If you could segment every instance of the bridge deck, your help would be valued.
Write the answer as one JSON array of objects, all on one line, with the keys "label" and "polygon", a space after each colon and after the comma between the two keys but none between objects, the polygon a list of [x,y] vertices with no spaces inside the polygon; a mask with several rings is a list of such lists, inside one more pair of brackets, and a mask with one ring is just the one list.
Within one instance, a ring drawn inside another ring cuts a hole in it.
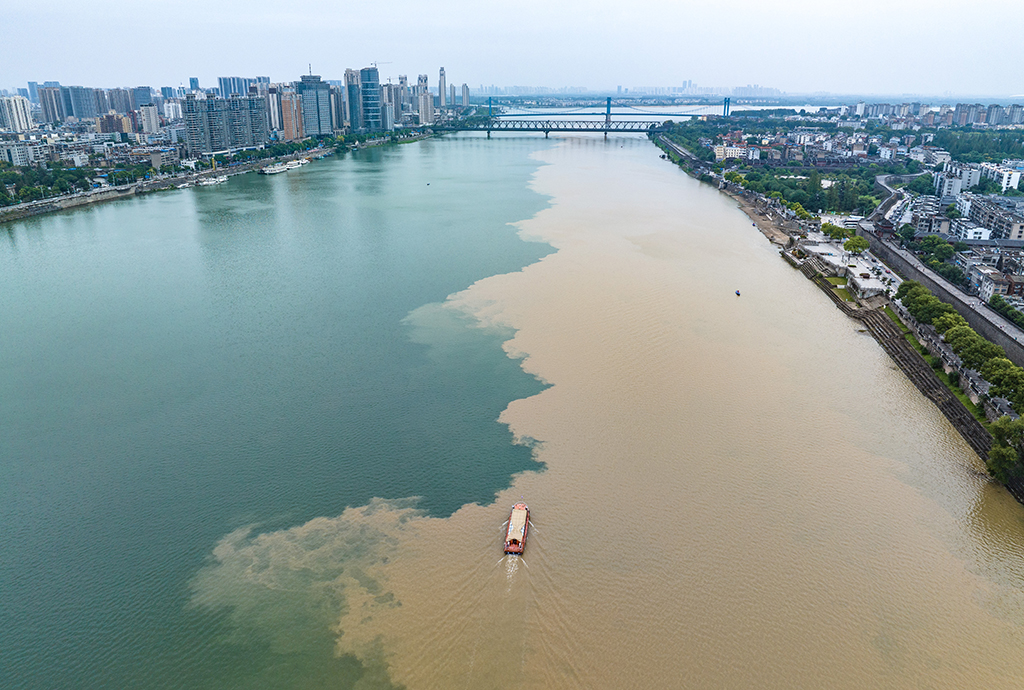
[{"label": "bridge deck", "polygon": [[621,132],[644,133],[661,131],[662,127],[661,123],[650,121],[633,121],[619,120],[608,123],[603,120],[530,120],[494,119],[488,122],[470,124],[456,123],[435,127],[435,129],[445,129],[459,131],[504,131],[527,132]]}]

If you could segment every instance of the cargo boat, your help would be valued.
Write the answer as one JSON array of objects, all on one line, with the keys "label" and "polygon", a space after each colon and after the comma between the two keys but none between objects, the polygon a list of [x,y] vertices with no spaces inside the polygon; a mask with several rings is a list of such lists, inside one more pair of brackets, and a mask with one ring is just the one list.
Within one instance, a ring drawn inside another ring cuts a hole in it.
[{"label": "cargo boat", "polygon": [[511,511],[508,523],[508,528],[505,539],[504,550],[505,554],[522,554],[524,549],[528,531],[529,523],[529,509],[527,504],[521,502],[514,505]]}]

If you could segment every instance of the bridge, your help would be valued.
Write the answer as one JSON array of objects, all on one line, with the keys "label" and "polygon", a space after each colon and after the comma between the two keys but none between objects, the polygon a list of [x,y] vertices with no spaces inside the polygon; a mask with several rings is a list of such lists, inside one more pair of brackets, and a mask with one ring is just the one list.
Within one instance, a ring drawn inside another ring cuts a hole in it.
[{"label": "bridge", "polygon": [[437,126],[434,130],[463,131],[508,132],[543,132],[546,136],[552,132],[578,132],[601,133],[634,133],[645,134],[655,132],[660,132],[664,129],[661,123],[649,121],[640,121],[618,120],[609,122],[604,120],[532,120],[496,118],[487,121],[471,123],[458,122]]},{"label": "bridge", "polygon": [[[490,97],[488,101],[488,111],[486,120],[454,121],[435,125],[434,130],[461,131],[486,131],[489,137],[492,131],[521,132],[543,132],[546,138],[550,132],[574,132],[603,133],[606,137],[609,132],[620,133],[656,134],[665,130],[664,121],[644,120],[612,120],[612,100],[609,96],[606,101],[604,120],[579,118],[588,116],[600,116],[587,106],[562,112],[544,111],[528,111],[506,115],[494,115]],[[709,106],[698,106],[697,110],[685,113],[667,113],[646,110],[630,105],[627,109],[647,115],[666,119],[675,116],[691,117],[702,113]],[[729,99],[725,98],[723,106],[723,115],[729,115]],[[567,119],[551,119],[552,115],[561,116]],[[547,118],[534,120],[528,118]],[[575,115],[575,119],[568,118]]]}]

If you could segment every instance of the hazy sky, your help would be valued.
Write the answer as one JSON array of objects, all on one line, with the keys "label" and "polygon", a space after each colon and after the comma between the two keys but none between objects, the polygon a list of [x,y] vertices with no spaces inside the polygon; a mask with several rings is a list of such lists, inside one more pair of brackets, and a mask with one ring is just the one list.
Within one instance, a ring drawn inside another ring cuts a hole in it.
[{"label": "hazy sky", "polygon": [[592,89],[680,84],[687,79],[709,87],[758,84],[795,92],[1004,96],[1024,93],[1024,5],[1018,0],[889,0],[825,1],[732,0],[728,2],[533,0],[482,2],[475,0],[345,0],[170,0],[138,3],[104,0],[34,3],[0,0],[0,88],[24,87],[28,80],[109,87],[133,85],[176,86],[197,75],[204,86],[216,85],[216,76],[268,76],[274,81],[292,81],[309,68],[328,79],[341,79],[344,69],[378,62],[382,78],[426,73],[435,87],[439,65],[446,68],[449,83],[588,87]]}]

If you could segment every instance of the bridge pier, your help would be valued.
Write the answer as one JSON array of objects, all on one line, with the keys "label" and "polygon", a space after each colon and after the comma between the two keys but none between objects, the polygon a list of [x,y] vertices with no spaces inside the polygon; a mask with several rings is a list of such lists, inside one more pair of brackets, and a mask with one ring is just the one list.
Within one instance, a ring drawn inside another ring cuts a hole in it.
[{"label": "bridge pier", "polygon": [[547,130],[545,130],[545,137],[547,140],[549,133],[549,131]]}]

